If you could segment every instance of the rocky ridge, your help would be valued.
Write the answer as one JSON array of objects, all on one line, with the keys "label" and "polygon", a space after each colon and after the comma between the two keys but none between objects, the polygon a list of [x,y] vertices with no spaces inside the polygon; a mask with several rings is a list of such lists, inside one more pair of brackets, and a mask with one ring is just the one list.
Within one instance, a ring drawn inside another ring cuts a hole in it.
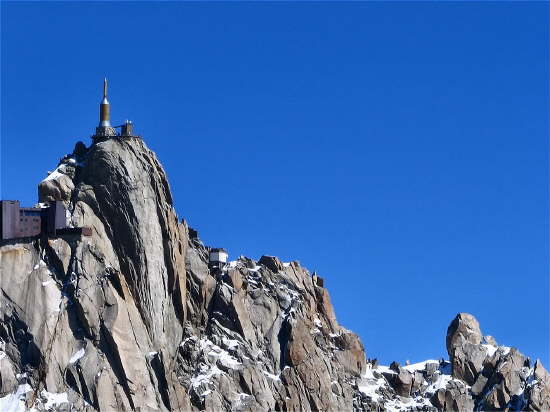
[{"label": "rocky ridge", "polygon": [[79,142],[72,153],[62,158],[56,170],[38,185],[39,202],[62,200],[66,203],[70,225],[92,227],[91,239],[68,235],[59,238],[4,242],[0,247],[0,286],[3,294],[0,309],[0,410],[154,410],[463,410],[549,410],[550,377],[538,360],[534,364],[517,350],[497,345],[493,338],[483,336],[474,317],[462,313],[450,324],[447,336],[448,361],[427,361],[420,364],[382,366],[367,357],[358,336],[338,325],[328,293],[298,262],[282,262],[276,257],[264,256],[257,261],[243,257],[231,262],[223,273],[212,273],[207,264],[209,249],[175,212],[166,174],[156,157],[139,138],[105,140],[88,147]]}]

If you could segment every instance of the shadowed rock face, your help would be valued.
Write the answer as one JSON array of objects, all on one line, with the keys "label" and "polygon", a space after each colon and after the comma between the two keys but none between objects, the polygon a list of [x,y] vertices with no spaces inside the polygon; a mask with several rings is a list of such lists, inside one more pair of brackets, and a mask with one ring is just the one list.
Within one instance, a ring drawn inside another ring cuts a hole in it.
[{"label": "shadowed rock face", "polygon": [[550,377],[539,361],[534,364],[516,350],[496,345],[495,339],[484,338],[473,315],[459,314],[449,327],[446,340],[452,367],[452,376],[445,362],[432,361],[415,368],[404,366],[377,369],[377,362],[366,362],[364,348],[358,337],[338,324],[327,290],[314,283],[310,273],[297,262],[285,263],[270,255],[256,261],[241,256],[221,274],[211,273],[208,267],[208,249],[174,212],[169,184],[159,161],[140,139],[111,139],[86,148],[79,143],[73,154],[63,158],[54,175],[39,184],[40,200],[62,200],[67,205],[70,225],[92,227],[92,238],[71,236],[0,245],[0,282],[2,297],[0,308],[0,410],[7,405],[62,408],[71,405],[76,410],[211,410],[252,411],[263,410],[378,410],[391,409],[456,410],[521,408],[533,410],[549,410]]}]

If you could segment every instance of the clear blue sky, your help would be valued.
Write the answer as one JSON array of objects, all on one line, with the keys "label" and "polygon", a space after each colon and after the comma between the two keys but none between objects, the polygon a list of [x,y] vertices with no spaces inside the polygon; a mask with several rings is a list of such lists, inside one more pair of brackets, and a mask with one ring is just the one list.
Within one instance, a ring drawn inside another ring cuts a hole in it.
[{"label": "clear blue sky", "polygon": [[35,203],[37,184],[79,138],[87,142],[96,127],[103,75],[109,78],[113,121],[117,123],[129,118],[161,160],[169,176],[177,210],[210,246],[226,247],[234,258],[241,254],[257,258],[264,254],[278,255],[285,261],[296,259],[325,278],[340,322],[360,335],[369,355],[385,362],[444,357],[446,327],[458,311],[474,313],[487,334],[549,364],[548,138],[549,126],[548,37],[549,3],[385,3],[202,3],[2,3],[1,196]]}]

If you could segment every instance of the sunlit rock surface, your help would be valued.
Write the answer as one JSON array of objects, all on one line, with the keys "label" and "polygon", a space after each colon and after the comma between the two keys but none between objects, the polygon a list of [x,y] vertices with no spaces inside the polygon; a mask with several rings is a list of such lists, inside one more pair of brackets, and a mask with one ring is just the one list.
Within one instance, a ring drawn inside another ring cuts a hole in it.
[{"label": "sunlit rock surface", "polygon": [[0,410],[146,410],[225,410],[229,411],[294,410],[398,410],[549,409],[550,377],[539,361],[534,364],[517,350],[497,345],[493,338],[483,336],[474,316],[460,313],[450,325],[446,339],[451,361],[433,360],[414,365],[384,367],[366,358],[363,345],[355,334],[339,326],[328,293],[298,262],[284,262],[267,255],[257,261],[244,257],[232,261],[220,275],[208,269],[208,249],[175,213],[168,181],[159,161],[140,139],[110,139],[86,149],[80,143],[39,186],[39,201],[64,200],[70,225],[92,227],[92,237],[69,235],[59,238],[7,242],[0,246]]}]

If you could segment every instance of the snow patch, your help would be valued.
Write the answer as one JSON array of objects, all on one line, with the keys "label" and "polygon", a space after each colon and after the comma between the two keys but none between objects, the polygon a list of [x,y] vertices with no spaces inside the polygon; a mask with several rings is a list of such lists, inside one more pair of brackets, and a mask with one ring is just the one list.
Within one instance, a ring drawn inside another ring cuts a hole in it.
[{"label": "snow patch", "polygon": [[430,398],[438,389],[445,388],[450,381],[455,381],[463,385],[462,381],[454,379],[448,374],[443,373],[451,368],[449,362],[440,363],[438,360],[427,360],[425,361],[401,367],[410,372],[425,370],[426,366],[433,363],[437,364],[439,367],[435,374],[434,380],[426,389],[422,395],[409,398],[399,397],[388,400],[381,394],[389,389],[389,383],[381,373],[388,374],[395,374],[396,372],[392,370],[387,366],[378,365],[374,370],[370,364],[367,364],[366,372],[361,376],[361,380],[357,382],[358,390],[373,401],[382,405],[383,410],[391,411],[420,410],[430,410],[434,407],[429,400]]},{"label": "snow patch", "polygon": [[41,396],[45,401],[44,406],[47,411],[51,409],[60,407],[63,403],[69,403],[68,396],[66,392],[62,393],[51,393],[46,391],[42,389]]},{"label": "snow patch", "polygon": [[383,373],[392,374],[396,374],[396,372],[391,369],[387,366],[383,365],[378,365],[376,369],[378,372]]},{"label": "snow patch", "polygon": [[427,387],[425,393],[430,395],[433,394],[440,389],[442,389],[446,388],[447,384],[454,379],[449,375],[442,374],[431,384]]},{"label": "snow patch", "polygon": [[485,349],[488,357],[492,357],[497,350],[499,348],[495,346],[490,344],[484,344],[482,345]]},{"label": "snow patch", "polygon": [[242,366],[242,363],[232,356],[227,352],[224,350],[222,350],[219,355],[218,361],[219,359],[220,364],[227,368],[232,369],[238,369],[241,364]]},{"label": "snow patch", "polygon": [[208,388],[208,384],[210,384],[213,377],[222,373],[222,371],[214,364],[210,369],[207,365],[203,365],[200,370],[201,373],[196,376],[191,378],[191,386],[195,392],[199,396],[204,397],[211,393],[211,390]]},{"label": "snow patch", "polygon": [[33,390],[29,384],[23,384],[18,386],[17,390],[15,392],[4,397],[0,397],[0,411],[5,412],[23,412],[27,410],[25,406],[25,395]]},{"label": "snow patch", "polygon": [[[216,345],[207,338],[203,338],[198,341],[199,347],[203,354],[204,362],[200,367],[198,374],[191,378],[191,388],[199,397],[204,397],[211,393],[210,385],[214,377],[224,373],[218,366],[218,363],[225,368],[230,369],[237,369],[243,364],[236,359],[227,352],[227,351]],[[233,340],[227,339],[226,342],[230,345],[238,344],[238,342]]]},{"label": "snow patch", "polygon": [[82,348],[77,351],[77,352],[73,354],[69,361],[69,365],[70,363],[71,365],[75,363],[84,356],[85,352],[85,350],[86,349]]},{"label": "snow patch", "polygon": [[425,369],[426,365],[430,363],[434,363],[438,365],[439,367],[439,361],[437,360],[425,360],[427,361],[419,362],[417,363],[404,366],[401,368],[411,372],[418,371],[422,371]]},{"label": "snow patch", "polygon": [[417,410],[421,410],[425,407],[434,408],[429,399],[419,396],[414,398],[410,398],[408,402],[404,402],[398,398],[390,400],[384,404],[384,410],[390,411]]},{"label": "snow patch", "polygon": [[[387,385],[387,381],[382,377],[377,379],[372,372],[371,365],[367,365],[367,368],[358,387],[359,391],[361,392],[369,398],[374,402],[378,402],[381,400],[382,396],[376,392],[380,389],[380,388]],[[378,369],[381,367],[379,365]]]},{"label": "snow patch", "polygon": [[239,344],[239,341],[232,339],[228,339],[224,337],[222,339],[223,345],[229,349],[230,350],[237,348]]},{"label": "snow patch", "polygon": [[237,393],[235,398],[232,403],[231,408],[231,410],[235,410],[236,411],[246,409],[246,408],[248,401],[252,401],[254,400],[254,396],[244,393]]},{"label": "snow patch", "polygon": [[506,355],[510,352],[511,348],[512,347],[503,346],[499,346],[499,348],[502,352],[502,355]]},{"label": "snow patch", "polygon": [[49,174],[46,178],[41,181],[43,182],[53,180],[58,178],[62,176],[64,174],[60,172],[59,169],[61,165],[59,165],[54,171]]},{"label": "snow patch", "polygon": [[265,376],[274,381],[280,381],[280,374],[278,375],[272,374],[266,371],[262,370],[262,372]]}]

